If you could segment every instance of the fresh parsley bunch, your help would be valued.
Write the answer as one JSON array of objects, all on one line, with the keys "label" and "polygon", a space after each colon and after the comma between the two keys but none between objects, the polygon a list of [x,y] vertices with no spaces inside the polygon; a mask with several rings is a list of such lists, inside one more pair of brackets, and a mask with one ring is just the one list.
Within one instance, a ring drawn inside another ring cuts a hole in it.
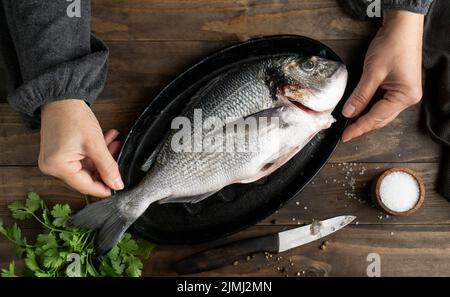
[{"label": "fresh parsley bunch", "polygon": [[[57,277],[66,276],[70,277],[99,276],[126,276],[137,277],[141,275],[143,266],[141,258],[148,259],[154,246],[148,242],[141,239],[133,240],[130,234],[126,233],[118,244],[107,254],[100,257],[96,257],[93,242],[95,231],[81,229],[65,225],[71,214],[71,210],[68,204],[57,204],[50,210],[45,203],[35,192],[28,194],[26,201],[14,201],[8,205],[13,218],[19,220],[35,219],[43,226],[43,232],[37,236],[34,244],[29,244],[16,223],[6,226],[0,220],[0,233],[15,244],[17,258],[24,258],[26,268],[23,274],[40,277]],[[11,261],[8,268],[0,270],[0,276],[15,276],[15,262]]]}]

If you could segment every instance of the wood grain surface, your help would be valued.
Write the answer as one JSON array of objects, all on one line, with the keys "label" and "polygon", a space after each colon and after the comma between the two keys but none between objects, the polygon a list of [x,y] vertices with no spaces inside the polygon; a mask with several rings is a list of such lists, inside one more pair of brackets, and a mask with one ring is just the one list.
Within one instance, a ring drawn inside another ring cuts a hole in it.
[{"label": "wood grain surface", "polygon": [[[368,253],[378,253],[381,257],[382,276],[450,276],[450,204],[434,191],[439,164],[440,148],[430,140],[423,126],[423,118],[420,105],[404,111],[391,125],[346,144],[340,144],[329,162],[307,187],[278,211],[255,226],[219,241],[197,246],[159,247],[145,265],[144,274],[148,276],[175,275],[171,265],[177,260],[208,247],[236,239],[276,232],[318,219],[344,214],[357,215],[357,220],[352,225],[329,237],[329,248],[325,251],[319,250],[320,242],[315,242],[292,250],[280,255],[266,256],[262,254],[218,270],[199,274],[203,276],[366,276]],[[347,17],[335,0],[237,0],[217,1],[195,0],[97,0],[92,3],[92,29],[108,43],[111,50],[107,85],[93,108],[104,130],[116,127],[125,135],[136,118],[157,93],[180,72],[205,56],[221,48],[252,37],[276,34],[301,34],[320,40],[337,52],[348,66],[352,85],[357,83],[367,47],[378,26],[379,21],[359,22]],[[0,216],[6,223],[11,222],[6,205],[10,202],[22,198],[30,191],[36,191],[49,203],[69,203],[75,209],[82,207],[85,198],[54,178],[42,175],[36,166],[39,149],[39,132],[26,130],[20,116],[5,103],[6,90],[5,75],[0,67]],[[385,170],[395,166],[404,166],[416,171],[426,185],[426,199],[421,209],[409,217],[388,217],[372,204],[368,191],[371,181]],[[13,257],[13,246],[0,237],[0,267],[4,267]],[[33,223],[22,224],[25,234],[31,236],[39,231]]]}]

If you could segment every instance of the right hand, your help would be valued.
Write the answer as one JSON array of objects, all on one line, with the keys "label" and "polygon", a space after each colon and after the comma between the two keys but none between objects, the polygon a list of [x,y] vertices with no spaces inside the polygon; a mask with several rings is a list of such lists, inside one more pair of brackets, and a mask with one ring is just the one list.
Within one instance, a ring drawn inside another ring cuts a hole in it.
[{"label": "right hand", "polygon": [[[422,96],[422,45],[424,16],[419,14],[405,11],[389,10],[384,12],[384,23],[373,40],[367,52],[361,79],[359,83],[343,108],[343,115],[349,118],[359,118],[345,129],[341,139],[346,142],[375,129],[383,127],[393,120],[405,109],[419,102]],[[366,114],[362,114],[378,89],[382,89],[384,93],[383,98],[375,103]]]},{"label": "right hand", "polygon": [[111,195],[111,190],[120,190],[124,188],[118,166],[113,156],[120,148],[120,143],[115,140],[120,133],[116,130],[110,130],[104,135],[94,114],[84,101],[75,98],[47,103],[41,107],[41,136],[39,160],[39,167],[42,172],[60,179],[79,192],[98,197],[106,197]]}]

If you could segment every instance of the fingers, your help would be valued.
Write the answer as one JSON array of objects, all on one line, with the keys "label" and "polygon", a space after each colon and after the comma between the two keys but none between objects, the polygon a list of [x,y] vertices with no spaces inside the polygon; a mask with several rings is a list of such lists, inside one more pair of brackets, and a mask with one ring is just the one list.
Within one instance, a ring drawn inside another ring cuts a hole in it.
[{"label": "fingers", "polygon": [[103,182],[94,180],[89,171],[83,168],[81,163],[79,160],[67,161],[63,158],[59,157],[53,157],[44,161],[40,159],[39,166],[42,172],[60,179],[74,189],[81,193],[99,197],[106,197],[111,195],[111,191],[109,187],[104,184]]},{"label": "fingers", "polygon": [[[118,136],[118,132],[114,130],[109,130],[105,135],[105,140],[99,140],[88,148],[88,156],[92,161],[100,176],[104,183],[114,190],[121,190],[125,187],[121,178],[118,166],[111,153],[110,150],[111,149],[113,153],[118,150],[117,142],[112,141]],[[106,144],[109,142],[110,149]]]},{"label": "fingers", "polygon": [[120,134],[118,130],[114,129],[110,129],[112,130],[108,130],[104,135],[104,137],[106,145],[108,145],[112,143],[119,135]]},{"label": "fingers", "polygon": [[355,122],[347,127],[344,131],[342,137],[342,142],[347,142],[368,132],[379,128],[383,127],[397,117],[397,115],[407,107],[399,101],[391,101],[387,99],[382,99],[375,104],[368,113],[362,116]]},{"label": "fingers", "polygon": [[352,118],[357,116],[365,109],[385,77],[379,73],[371,71],[364,71],[362,76],[357,86],[347,101],[343,108],[342,113],[346,118]]},{"label": "fingers", "polygon": [[[121,142],[115,140],[119,135],[120,134],[117,130],[113,129],[107,131],[104,136],[105,142],[108,147],[108,149],[113,157],[115,157],[119,151],[121,146]],[[95,169],[95,166],[91,159],[87,158],[81,161],[84,168],[91,172],[95,175],[99,175],[98,174]]]},{"label": "fingers", "polygon": [[113,141],[108,145],[108,149],[112,156],[115,157],[116,157],[120,150],[122,143],[119,141]]},{"label": "fingers", "polygon": [[110,188],[100,181],[93,180],[90,174],[87,170],[82,169],[77,172],[68,176],[61,176],[60,179],[74,189],[81,193],[97,197],[106,197],[111,196],[111,192]]},{"label": "fingers", "polygon": [[109,151],[112,156],[115,157],[118,153],[120,151],[121,143],[120,141],[115,141],[115,139],[119,136],[120,132],[114,129],[110,129],[112,130],[107,131],[104,136],[106,145],[107,145]]},{"label": "fingers", "polygon": [[[101,182],[101,178],[98,172],[98,171],[95,170],[95,167],[93,163],[90,159],[85,159],[86,163],[84,164],[88,164],[86,168],[89,172],[90,170],[93,180],[100,180]],[[117,157],[116,156],[119,152],[122,144],[120,141],[114,141],[108,145],[108,149],[113,157]]]}]

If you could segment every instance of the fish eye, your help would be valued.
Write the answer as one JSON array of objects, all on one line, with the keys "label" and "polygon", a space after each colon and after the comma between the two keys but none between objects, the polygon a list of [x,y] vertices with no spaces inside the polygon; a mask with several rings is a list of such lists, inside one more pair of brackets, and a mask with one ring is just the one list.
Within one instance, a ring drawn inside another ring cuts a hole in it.
[{"label": "fish eye", "polygon": [[307,60],[303,62],[301,66],[302,70],[307,71],[307,72],[311,71],[315,68],[316,64],[314,61],[310,60]]}]

